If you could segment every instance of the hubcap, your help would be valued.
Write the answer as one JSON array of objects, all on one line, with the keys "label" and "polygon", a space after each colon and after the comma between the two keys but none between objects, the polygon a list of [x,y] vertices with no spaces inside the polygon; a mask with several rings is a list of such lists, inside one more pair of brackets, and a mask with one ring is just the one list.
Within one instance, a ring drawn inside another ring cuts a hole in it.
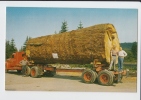
[{"label": "hubcap", "polygon": [[105,74],[102,74],[100,77],[101,82],[104,83],[108,83],[108,81],[109,77]]},{"label": "hubcap", "polygon": [[32,69],[31,71],[31,75],[34,76],[35,76],[35,69]]},{"label": "hubcap", "polygon": [[84,80],[86,81],[90,81],[91,80],[92,74],[88,72],[87,71],[84,75]]}]

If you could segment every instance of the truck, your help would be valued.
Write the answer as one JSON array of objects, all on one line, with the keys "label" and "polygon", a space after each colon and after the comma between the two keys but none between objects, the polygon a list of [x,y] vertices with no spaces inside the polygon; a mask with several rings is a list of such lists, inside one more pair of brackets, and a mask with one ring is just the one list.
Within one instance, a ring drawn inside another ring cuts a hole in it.
[{"label": "truck", "polygon": [[[82,72],[82,78],[83,82],[88,83],[93,83],[97,81],[98,81],[99,84],[104,85],[112,85],[113,83],[118,81],[118,76],[119,74],[121,79],[123,75],[127,75],[129,71],[130,70],[124,70],[120,72],[116,70],[108,70],[110,64],[111,58],[110,51],[113,46],[113,45],[117,47],[116,48],[118,51],[120,46],[117,32],[113,24],[107,23],[105,24],[100,24],[80,29],[74,30],[67,32],[50,35],[44,36],[39,37],[30,39],[26,44],[26,52],[17,52],[12,54],[11,58],[7,59],[5,65],[6,72],[9,70],[17,70],[17,72],[21,72],[21,66],[19,63],[22,59],[26,57],[31,64],[27,66],[25,74],[30,76],[34,78],[39,77],[40,77],[45,74],[50,76],[54,76],[56,74],[57,68],[52,66],[51,64],[91,64],[94,66],[90,69],[81,70]],[[70,69],[71,72],[74,69]]]}]

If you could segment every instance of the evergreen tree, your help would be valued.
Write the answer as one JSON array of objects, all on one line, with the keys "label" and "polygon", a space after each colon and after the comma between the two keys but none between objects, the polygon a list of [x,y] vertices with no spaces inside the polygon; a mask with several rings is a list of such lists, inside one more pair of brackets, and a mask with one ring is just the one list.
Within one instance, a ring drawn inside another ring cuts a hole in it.
[{"label": "evergreen tree", "polygon": [[67,32],[68,31],[67,27],[68,29],[67,24],[67,22],[65,21],[63,22],[62,23],[61,29],[60,33]]},{"label": "evergreen tree", "polygon": [[17,51],[17,47],[16,49],[14,39],[10,40],[12,41],[6,40],[6,59],[9,58],[12,54],[13,53]]},{"label": "evergreen tree", "polygon": [[134,58],[137,59],[137,42],[133,42],[133,44],[131,48],[131,52],[132,52]]},{"label": "evergreen tree", "polygon": [[78,29],[82,29],[83,28],[81,20],[78,27]]},{"label": "evergreen tree", "polygon": [[22,45],[19,51],[23,51],[23,47]]},{"label": "evergreen tree", "polygon": [[17,50],[17,48],[15,46],[15,42],[13,38],[12,39],[10,43],[10,49],[12,53],[16,52]]},{"label": "evergreen tree", "polygon": [[10,43],[7,39],[6,42],[6,59],[10,57],[11,53],[10,52],[10,47],[11,49]]},{"label": "evergreen tree", "polygon": [[54,33],[57,34],[56,30]]},{"label": "evergreen tree", "polygon": [[26,51],[26,45],[27,41],[31,39],[31,37],[28,37],[28,35],[24,43],[23,47],[21,47],[20,51]]}]

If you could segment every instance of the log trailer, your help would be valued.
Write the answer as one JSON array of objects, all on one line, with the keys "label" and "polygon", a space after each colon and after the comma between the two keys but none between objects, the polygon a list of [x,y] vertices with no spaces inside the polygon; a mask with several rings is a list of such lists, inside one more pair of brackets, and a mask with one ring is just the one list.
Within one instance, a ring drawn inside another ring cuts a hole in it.
[{"label": "log trailer", "polygon": [[[77,70],[78,71],[82,71],[82,78],[83,82],[89,83],[93,83],[97,80],[99,84],[104,85],[112,85],[113,83],[118,81],[118,75],[120,74],[121,77],[128,74],[128,70],[124,70],[121,72],[115,71],[117,70],[109,71],[108,70],[111,59],[110,51],[114,44],[115,45],[116,45],[118,51],[120,46],[118,36],[116,31],[113,25],[108,23],[106,24],[100,24],[85,28],[62,33],[58,34],[43,36],[31,39],[27,42],[26,47],[26,52],[17,52],[12,54],[12,57],[6,60],[5,67],[6,72],[8,72],[8,70],[16,70],[21,73],[21,65],[18,63],[26,57],[29,61],[31,63],[27,66],[25,74],[28,76],[29,75],[34,78],[39,77],[40,77],[45,74],[50,76],[54,76],[55,75],[57,70],[61,70],[55,68],[48,64],[54,64],[58,63],[63,64],[88,64],[92,63],[93,65],[93,69]],[[68,70],[69,69],[63,71],[77,71],[75,70],[77,69],[72,69]]]}]

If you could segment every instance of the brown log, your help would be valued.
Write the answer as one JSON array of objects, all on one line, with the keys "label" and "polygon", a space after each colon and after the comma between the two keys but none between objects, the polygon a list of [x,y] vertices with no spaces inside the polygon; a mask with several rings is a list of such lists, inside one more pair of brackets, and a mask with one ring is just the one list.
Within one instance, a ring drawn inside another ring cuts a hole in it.
[{"label": "brown log", "polygon": [[[74,63],[81,64],[85,64],[93,62],[94,59],[98,59],[101,62],[105,64],[109,64],[110,62],[110,51],[113,45],[116,45],[118,51],[119,46],[120,46],[117,32],[116,31],[116,30],[112,24],[99,24],[93,26],[81,29],[75,30],[73,30],[69,32],[67,32],[56,34],[44,36],[39,37],[31,39],[27,42],[27,46],[25,50],[30,51],[30,56],[32,60],[36,63],[53,64],[53,63],[72,64],[76,64]],[[54,53],[54,56],[58,56],[58,58],[53,58],[53,55]]]}]

